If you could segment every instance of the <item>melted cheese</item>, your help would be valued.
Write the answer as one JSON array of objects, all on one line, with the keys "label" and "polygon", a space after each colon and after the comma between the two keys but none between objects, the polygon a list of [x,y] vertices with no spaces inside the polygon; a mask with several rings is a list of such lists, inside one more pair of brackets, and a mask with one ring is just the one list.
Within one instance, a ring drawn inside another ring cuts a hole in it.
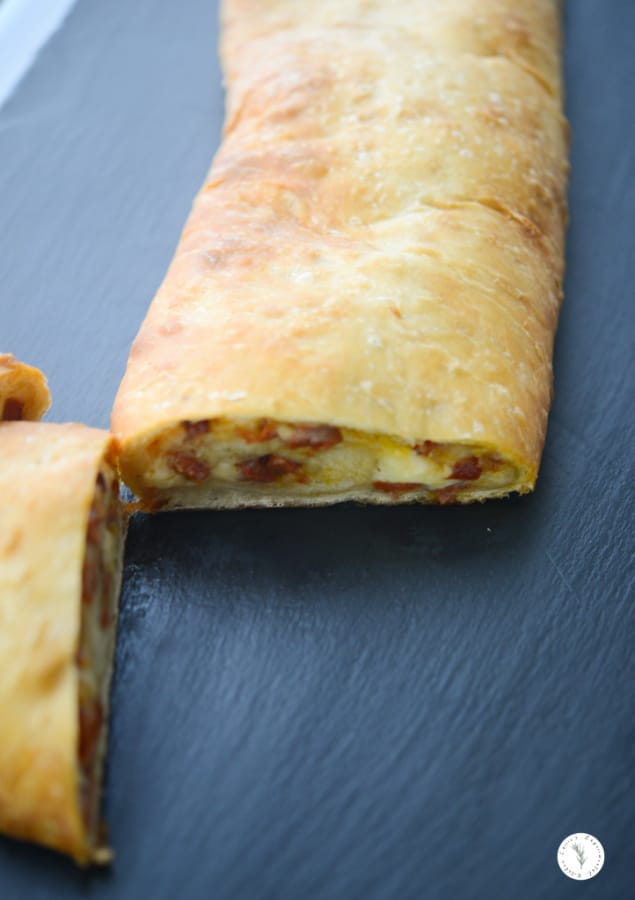
[{"label": "melted cheese", "polygon": [[[366,434],[350,429],[326,426],[245,420],[217,420],[212,422],[188,423],[165,431],[147,442],[142,494],[154,491],[155,506],[192,507],[208,505],[212,494],[222,497],[225,506],[230,491],[235,497],[234,505],[258,505],[258,498],[299,503],[309,501],[326,503],[359,496],[380,503],[411,499],[426,502],[478,499],[509,492],[518,479],[518,469],[512,461],[501,460],[486,447],[473,444],[406,443],[390,436]],[[321,428],[339,435],[335,442],[297,444],[294,436],[314,429],[319,437]]]}]

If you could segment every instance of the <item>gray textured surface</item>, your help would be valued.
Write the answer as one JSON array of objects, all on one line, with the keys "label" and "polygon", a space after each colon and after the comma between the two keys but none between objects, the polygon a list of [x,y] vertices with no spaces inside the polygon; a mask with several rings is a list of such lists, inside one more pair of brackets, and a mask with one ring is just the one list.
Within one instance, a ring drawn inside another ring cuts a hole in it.
[{"label": "gray textured surface", "polygon": [[[9,900],[86,897],[114,900],[240,900],[322,898],[465,900],[498,897],[533,900],[581,897],[621,900],[632,895],[635,765],[632,530],[633,438],[633,285],[635,281],[635,5],[629,0],[574,0],[567,5],[567,102],[574,136],[567,293],[556,351],[556,396],[539,488],[531,498],[464,509],[339,509],[176,515],[134,520],[129,539],[115,691],[107,806],[117,858],[111,873],[85,875],[51,853],[0,841],[0,896]],[[55,403],[51,417],[104,425],[134,334],[165,268],[221,130],[222,96],[215,54],[216,7],[208,0],[178,4],[156,0],[82,0],[0,116],[0,344],[49,372]],[[562,876],[554,858],[561,838],[576,830],[590,831],[604,843],[607,863],[600,876],[582,886]]]}]

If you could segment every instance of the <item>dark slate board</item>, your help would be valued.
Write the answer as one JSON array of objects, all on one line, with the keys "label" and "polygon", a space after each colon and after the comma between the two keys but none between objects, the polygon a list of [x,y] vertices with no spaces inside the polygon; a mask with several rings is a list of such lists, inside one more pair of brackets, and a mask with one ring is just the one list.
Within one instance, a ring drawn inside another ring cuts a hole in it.
[{"label": "dark slate board", "polygon": [[[5,900],[87,897],[112,900],[305,900],[397,900],[630,898],[635,841],[635,681],[631,495],[633,480],[633,286],[635,282],[635,6],[632,0],[570,0],[566,18],[568,108],[573,130],[567,293],[556,350],[556,395],[539,487],[532,497],[467,509],[418,508],[177,514],[133,520],[127,550],[106,807],[117,857],[111,872],[86,874],[47,852],[0,840],[0,896]],[[223,100],[216,56],[216,4],[208,0],[82,0],[0,115],[0,344],[48,371],[55,399],[52,418],[105,426],[131,341],[160,280],[220,132]],[[583,887],[563,877],[555,863],[558,843],[574,830],[594,833],[606,847],[606,868]]]}]

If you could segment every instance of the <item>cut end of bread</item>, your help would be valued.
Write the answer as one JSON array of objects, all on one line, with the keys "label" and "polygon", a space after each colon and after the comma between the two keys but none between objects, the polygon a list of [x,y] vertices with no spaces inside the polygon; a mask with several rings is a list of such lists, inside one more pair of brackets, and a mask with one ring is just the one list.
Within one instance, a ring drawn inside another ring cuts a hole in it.
[{"label": "cut end of bread", "polygon": [[409,442],[391,435],[371,434],[330,424],[282,422],[264,418],[238,420],[216,419],[184,420],[124,446],[121,463],[125,480],[140,498],[143,509],[274,507],[325,505],[348,501],[378,504],[391,504],[415,502],[444,505],[473,502],[532,490],[536,474],[516,459],[492,447],[472,442],[446,442],[426,439]]}]

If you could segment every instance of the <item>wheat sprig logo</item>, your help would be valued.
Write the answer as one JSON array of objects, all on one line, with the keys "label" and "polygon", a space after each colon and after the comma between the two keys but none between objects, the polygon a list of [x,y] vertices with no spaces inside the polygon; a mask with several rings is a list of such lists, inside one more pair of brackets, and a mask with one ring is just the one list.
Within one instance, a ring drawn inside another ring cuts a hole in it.
[{"label": "wheat sprig logo", "polygon": [[583,847],[577,842],[572,845],[572,846],[577,858],[581,870],[582,869],[587,858]]}]

